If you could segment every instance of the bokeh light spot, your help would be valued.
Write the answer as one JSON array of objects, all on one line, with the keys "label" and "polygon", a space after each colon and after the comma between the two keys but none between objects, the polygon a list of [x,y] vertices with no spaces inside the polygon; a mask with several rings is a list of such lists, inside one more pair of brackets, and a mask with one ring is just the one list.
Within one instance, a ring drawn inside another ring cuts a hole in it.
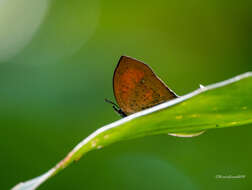
[{"label": "bokeh light spot", "polygon": [[0,62],[5,61],[12,57],[22,50],[30,41],[38,29],[44,18],[46,14],[48,7],[48,1],[46,0],[41,1],[27,0],[0,0],[0,29],[1,27],[0,34]]}]

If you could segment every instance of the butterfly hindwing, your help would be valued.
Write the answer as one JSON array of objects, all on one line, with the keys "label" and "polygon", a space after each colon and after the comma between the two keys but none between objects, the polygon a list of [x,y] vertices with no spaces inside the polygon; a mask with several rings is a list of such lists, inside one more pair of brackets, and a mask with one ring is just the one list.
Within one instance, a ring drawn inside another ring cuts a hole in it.
[{"label": "butterfly hindwing", "polygon": [[129,57],[123,56],[120,59],[118,64],[115,70],[113,80],[113,84],[114,94],[117,102],[122,111],[127,115],[134,113],[153,106],[172,99],[177,97],[175,93],[170,90],[155,74],[149,66],[139,61]]}]

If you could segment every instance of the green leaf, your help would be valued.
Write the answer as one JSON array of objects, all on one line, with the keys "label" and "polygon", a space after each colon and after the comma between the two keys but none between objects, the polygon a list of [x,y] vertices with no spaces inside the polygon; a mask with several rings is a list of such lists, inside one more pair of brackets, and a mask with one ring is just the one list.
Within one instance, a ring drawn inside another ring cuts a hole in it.
[{"label": "green leaf", "polygon": [[80,159],[83,155],[92,150],[100,149],[111,144],[119,141],[142,137],[150,135],[167,134],[184,137],[190,137],[202,134],[205,130],[219,128],[244,126],[252,124],[252,73],[248,72],[228,80],[204,87],[202,86],[193,92],[175,99],[134,114],[100,128],[82,141],[60,162],[53,168],[44,174],[38,177],[23,183],[16,185],[12,190],[30,190],[35,189],[41,184],[49,178],[53,176],[73,162]]}]

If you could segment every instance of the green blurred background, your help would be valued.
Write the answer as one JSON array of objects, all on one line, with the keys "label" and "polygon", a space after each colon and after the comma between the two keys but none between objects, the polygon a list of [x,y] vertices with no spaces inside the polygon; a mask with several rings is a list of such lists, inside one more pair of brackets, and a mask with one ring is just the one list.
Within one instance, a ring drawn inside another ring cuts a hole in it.
[{"label": "green blurred background", "polygon": [[[127,55],[143,61],[150,65],[155,71],[177,94],[182,95],[198,88],[200,83],[204,85],[220,81],[252,69],[252,36],[252,21],[251,0],[229,1],[207,0],[194,0],[190,1],[178,0],[135,1],[97,0],[0,0],[0,159],[0,189],[9,189],[18,182],[26,180],[41,174],[56,164],[80,141],[99,127],[119,119],[110,106],[103,101],[105,97],[113,100],[112,79],[114,69],[120,56]],[[98,151],[92,152],[41,186],[41,189],[83,189],[136,190],[143,189],[174,190],[251,189],[252,185],[251,177],[252,171],[251,127],[222,129],[209,131],[199,137],[186,139],[167,136],[155,136],[119,143]],[[246,175],[246,179],[216,179],[215,175]]]}]

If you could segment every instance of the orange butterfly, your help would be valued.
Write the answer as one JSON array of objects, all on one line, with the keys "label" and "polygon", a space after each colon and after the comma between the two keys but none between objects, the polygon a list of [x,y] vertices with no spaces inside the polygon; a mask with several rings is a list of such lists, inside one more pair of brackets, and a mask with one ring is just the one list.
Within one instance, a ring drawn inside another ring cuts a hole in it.
[{"label": "orange butterfly", "polygon": [[114,110],[118,113],[123,117],[156,105],[175,98],[178,97],[175,93],[166,86],[164,82],[162,82],[152,70],[149,66],[137,60],[126,56],[122,56],[119,61],[117,66],[114,72],[113,81],[113,85],[114,95],[117,102],[119,106],[112,102],[106,99],[104,100],[114,105],[113,106]]}]

